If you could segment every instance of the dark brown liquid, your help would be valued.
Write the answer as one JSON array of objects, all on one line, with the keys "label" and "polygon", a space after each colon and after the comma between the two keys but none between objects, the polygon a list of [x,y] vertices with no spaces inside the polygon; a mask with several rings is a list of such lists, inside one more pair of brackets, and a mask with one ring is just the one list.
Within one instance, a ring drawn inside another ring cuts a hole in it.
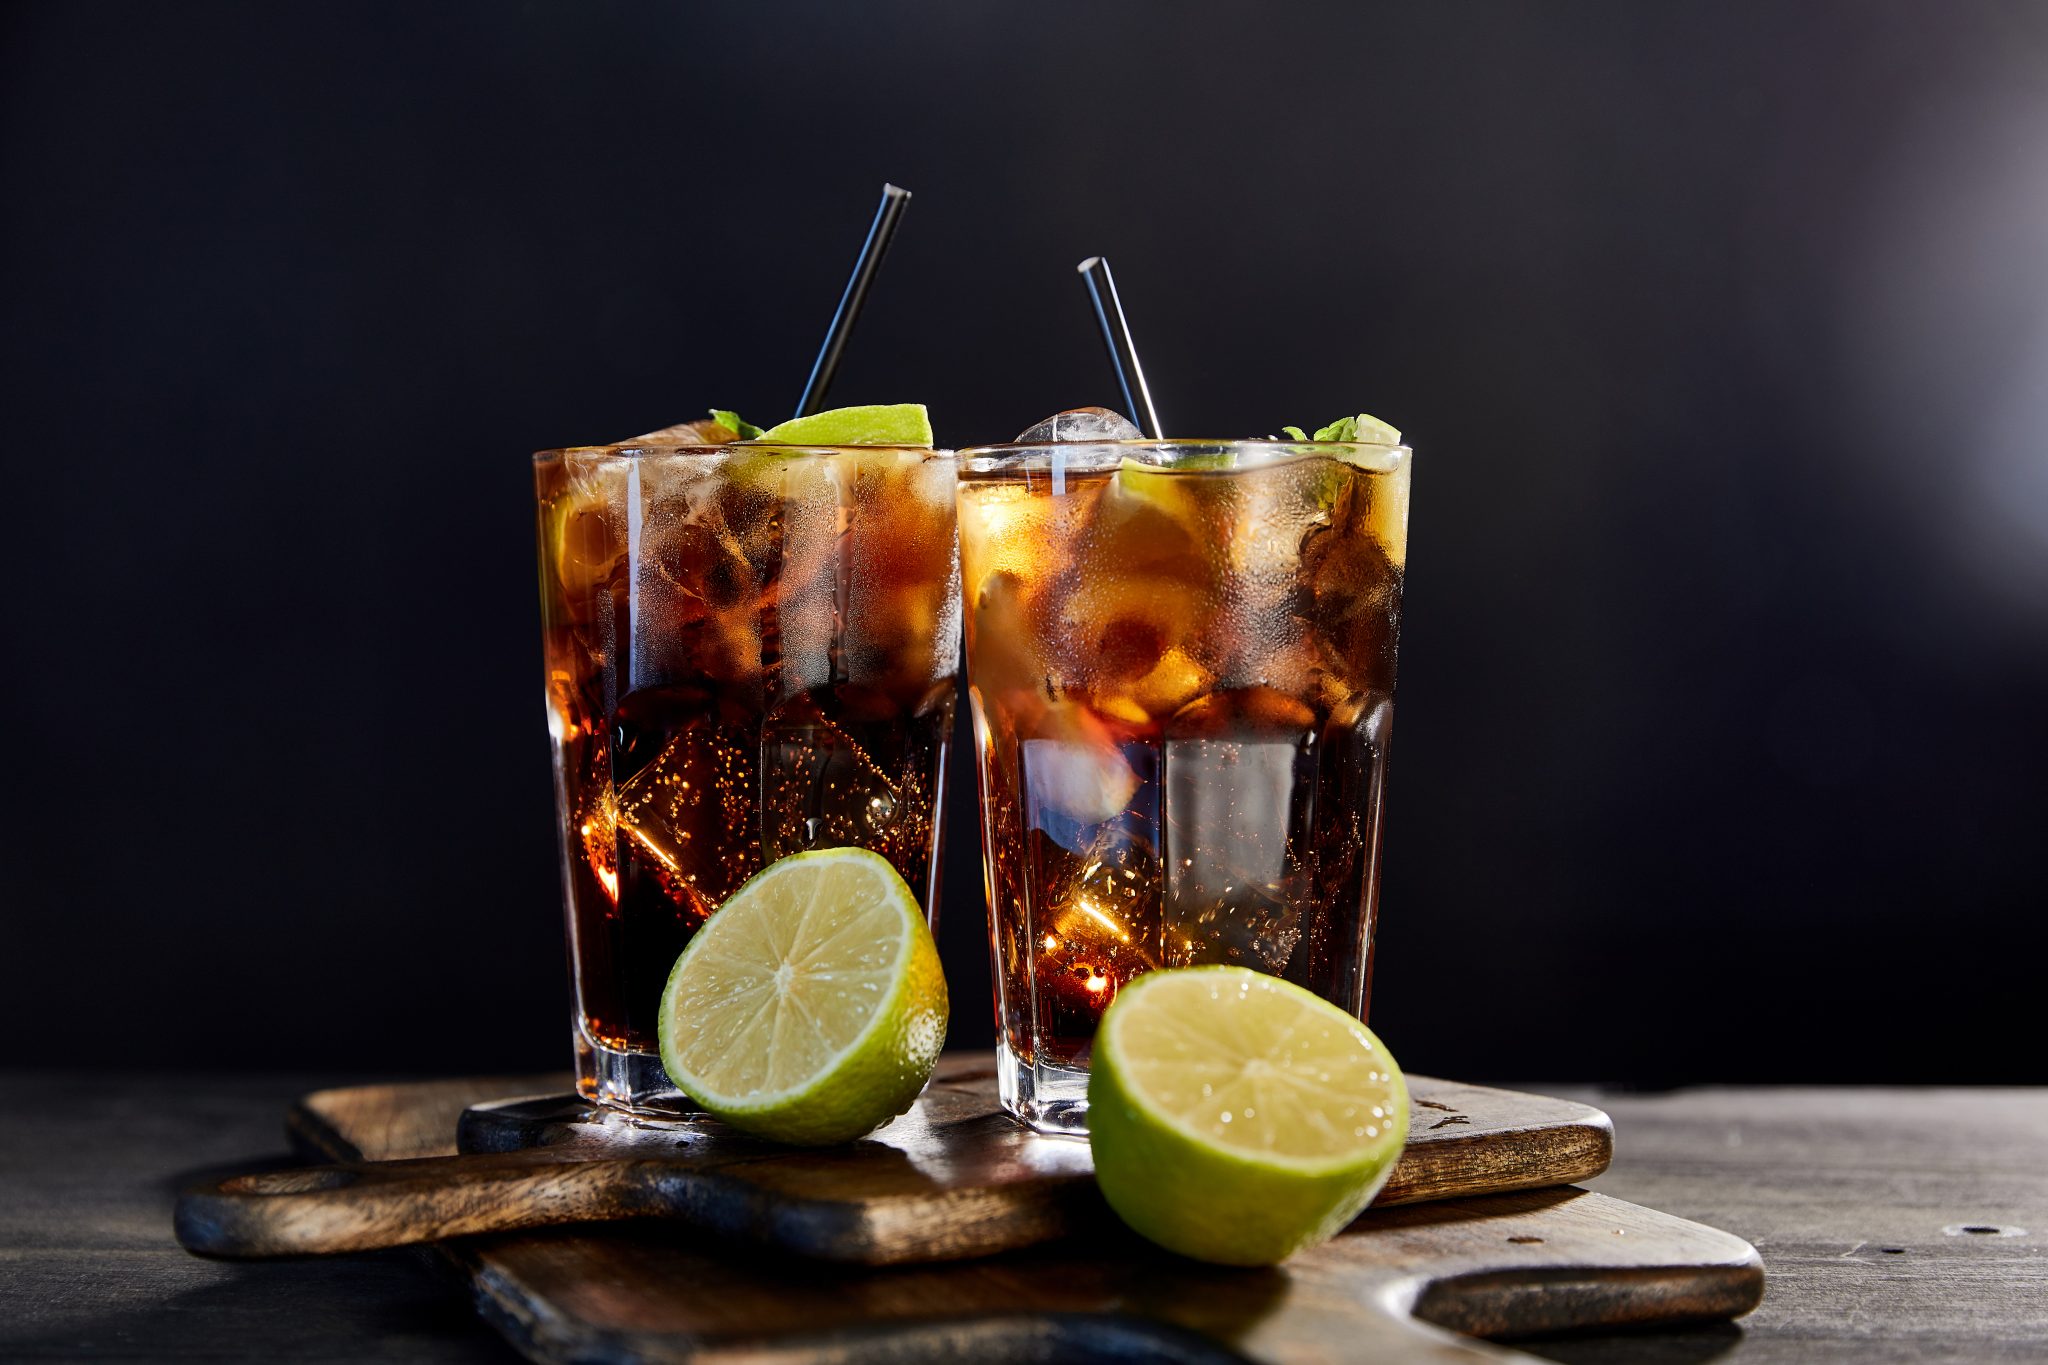
[{"label": "dark brown liquid", "polygon": [[[608,849],[600,825],[585,836],[579,819],[580,871],[587,879],[575,899],[575,944],[585,1026],[595,1039],[617,1049],[654,1048],[656,1007],[672,966],[698,926],[767,861],[811,848],[862,845],[886,856],[923,902],[929,897],[934,806],[952,723],[952,696],[944,695],[922,714],[856,718],[871,697],[850,706],[830,691],[800,696],[764,718],[736,719],[695,688],[646,689],[623,697],[613,719],[613,784],[617,809]],[[608,862],[618,890],[615,905],[599,871]]]},{"label": "dark brown liquid", "polygon": [[994,897],[1000,906],[995,954],[1006,1007],[999,1025],[1017,1056],[1071,1065],[1084,1061],[1102,1013],[1123,985],[1150,968],[1218,963],[1246,966],[1283,977],[1364,1017],[1369,1003],[1374,897],[1366,876],[1375,863],[1389,703],[1290,732],[1246,724],[1127,740],[1118,749],[1140,782],[1117,816],[1088,826],[1063,817],[1043,795],[1025,744],[1014,776],[1003,773],[1000,755],[989,755],[983,774]]}]

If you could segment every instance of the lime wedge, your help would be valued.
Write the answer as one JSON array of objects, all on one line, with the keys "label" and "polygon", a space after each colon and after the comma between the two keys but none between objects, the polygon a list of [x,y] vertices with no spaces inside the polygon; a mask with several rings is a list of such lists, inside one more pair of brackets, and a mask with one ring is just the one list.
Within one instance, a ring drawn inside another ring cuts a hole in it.
[{"label": "lime wedge", "polygon": [[775,1141],[814,1146],[853,1140],[908,1109],[932,1074],[947,1031],[948,999],[936,947],[911,890],[886,860],[867,849],[840,848],[804,852],[775,861],[740,888],[700,929],[678,959],[661,999],[658,1029],[662,1060],[671,1079],[708,1112],[734,1126]]},{"label": "lime wedge", "polygon": [[789,420],[765,430],[757,439],[763,442],[828,446],[874,445],[930,447],[934,439],[927,409],[923,403],[855,406],[833,409]]},{"label": "lime wedge", "polygon": [[1097,1179],[1108,1202],[1131,1228],[1162,1246],[1195,1259],[1237,1265],[1268,1265],[1335,1235],[1377,1195],[1406,1143],[1408,1094],[1398,1066],[1370,1030],[1338,1008],[1291,983],[1239,966],[1155,970],[1120,991],[1098,1030],[1090,1077],[1088,1123]]},{"label": "lime wedge", "polygon": [[1235,460],[1230,454],[1196,456],[1165,467],[1126,456],[1120,463],[1101,515],[1110,519],[1106,525],[1113,528],[1121,517],[1148,511],[1162,514],[1177,521],[1188,522],[1197,514],[1194,497],[1182,475],[1231,468]]},{"label": "lime wedge", "polygon": [[1401,433],[1398,429],[1368,414],[1359,414],[1354,419],[1355,429],[1348,439],[1355,442],[1400,445]]}]

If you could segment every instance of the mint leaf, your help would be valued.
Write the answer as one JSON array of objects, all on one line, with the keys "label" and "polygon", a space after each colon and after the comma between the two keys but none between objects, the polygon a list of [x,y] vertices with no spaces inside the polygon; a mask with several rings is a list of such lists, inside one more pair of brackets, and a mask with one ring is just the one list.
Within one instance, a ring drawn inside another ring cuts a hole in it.
[{"label": "mint leaf", "polygon": [[736,432],[742,440],[751,440],[759,437],[764,433],[764,429],[748,422],[738,416],[736,412],[729,410],[711,409],[710,413],[718,422]]},{"label": "mint leaf", "polygon": [[1298,441],[1353,443],[1368,443],[1398,445],[1402,436],[1398,430],[1374,417],[1362,413],[1355,416],[1346,417],[1318,429],[1312,437],[1306,436],[1300,427],[1286,426],[1280,429],[1289,438]]},{"label": "mint leaf", "polygon": [[1312,438],[1304,436],[1299,427],[1285,427],[1281,429],[1295,440],[1326,442],[1372,443],[1398,445],[1401,439],[1401,432],[1367,413],[1342,418],[1317,430]]}]

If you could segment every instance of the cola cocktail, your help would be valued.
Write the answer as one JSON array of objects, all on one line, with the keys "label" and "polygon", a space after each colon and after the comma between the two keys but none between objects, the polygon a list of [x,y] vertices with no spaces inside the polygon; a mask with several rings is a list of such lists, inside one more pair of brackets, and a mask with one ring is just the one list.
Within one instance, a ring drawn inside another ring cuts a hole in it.
[{"label": "cola cocktail", "polygon": [[858,845],[887,856],[932,916],[937,911],[938,798],[952,718],[960,635],[953,457],[923,448],[642,444],[546,451],[535,459],[548,718],[553,746],[575,1000],[576,1067],[580,1091],[607,1104],[657,1113],[684,1109],[659,1060],[655,1012],[667,975],[696,928],[767,861],[811,848]]},{"label": "cola cocktail", "polygon": [[1324,441],[1184,442],[1128,440],[989,446],[961,452],[959,507],[969,686],[976,734],[997,1001],[999,1083],[1008,1109],[1044,1130],[1084,1128],[1086,1073],[1096,1023],[1121,986],[1151,968],[1230,962],[1285,977],[1365,1018],[1370,988],[1382,803],[1405,556],[1410,454],[1404,445]]}]

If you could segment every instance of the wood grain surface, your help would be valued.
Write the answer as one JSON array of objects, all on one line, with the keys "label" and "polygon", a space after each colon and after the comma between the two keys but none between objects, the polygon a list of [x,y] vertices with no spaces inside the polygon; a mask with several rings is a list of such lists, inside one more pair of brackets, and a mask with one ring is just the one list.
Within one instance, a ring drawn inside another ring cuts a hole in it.
[{"label": "wood grain surface", "polygon": [[[1235,1362],[1516,1359],[1514,1354],[1443,1329],[1497,1335],[1730,1318],[1755,1306],[1763,1279],[1754,1251],[1737,1237],[1583,1190],[1561,1188],[1372,1210],[1336,1241],[1269,1271],[1209,1268],[1160,1253],[1108,1223],[1085,1236],[969,1262],[875,1270],[774,1256],[683,1225],[646,1223],[472,1238],[445,1244],[444,1256],[471,1281],[482,1311],[528,1357],[542,1361],[1020,1361],[1168,1359]],[[340,1160],[431,1152],[430,1131],[451,1125],[460,1097],[433,1085],[402,1094],[380,1087],[358,1109],[345,1091],[308,1097],[293,1120],[303,1141]]]},{"label": "wood grain surface", "polygon": [[[1086,1141],[1033,1134],[1001,1112],[987,1055],[950,1056],[911,1112],[866,1140],[831,1149],[797,1150],[759,1141],[707,1119],[680,1124],[644,1125],[596,1110],[571,1096],[502,1101],[504,1081],[456,1081],[308,1096],[296,1121],[309,1130],[371,1134],[377,1149],[405,1153],[401,1160],[231,1177],[187,1192],[175,1220],[181,1243],[204,1255],[247,1257],[351,1252],[519,1229],[660,1215],[787,1253],[856,1264],[899,1264],[984,1256],[1095,1228],[1108,1217],[1095,1188]],[[1603,1112],[1579,1102],[1413,1077],[1411,1139],[1377,1206],[1562,1185],[1598,1175],[1612,1154],[1612,1128]],[[433,1157],[459,1125],[465,1156]]]},{"label": "wood grain surface", "polygon": [[1619,1094],[1583,1088],[1576,1093],[1613,1110],[1621,1139],[1618,1162],[1598,1183],[1602,1191],[1740,1232],[1757,1247],[1769,1270],[1771,1293],[1740,1328],[1542,1344],[1543,1354],[1572,1365],[1683,1365],[1709,1358],[1825,1365],[1905,1365],[1908,1361],[2048,1362],[2048,1091],[2040,1088],[1696,1088],[1661,1094]]},{"label": "wood grain surface", "polygon": [[[1723,1088],[1651,1093],[1544,1087],[1611,1112],[1619,1135],[1614,1165],[1593,1184],[1600,1192],[1721,1227],[1755,1242],[1769,1274],[1769,1295],[1739,1321],[1519,1339],[1516,1350],[1564,1365],[1821,1365],[2048,1361],[2048,1089],[1811,1087]],[[480,1293],[471,1269],[442,1248],[308,1261],[234,1262],[191,1257],[175,1244],[169,1223],[175,1192],[206,1173],[286,1164],[278,1117],[298,1095],[360,1079],[299,1073],[101,1072],[89,1087],[60,1088],[55,1072],[0,1071],[0,1170],[0,1360],[126,1365],[392,1361],[405,1365],[514,1365],[519,1356],[473,1310]]]}]

